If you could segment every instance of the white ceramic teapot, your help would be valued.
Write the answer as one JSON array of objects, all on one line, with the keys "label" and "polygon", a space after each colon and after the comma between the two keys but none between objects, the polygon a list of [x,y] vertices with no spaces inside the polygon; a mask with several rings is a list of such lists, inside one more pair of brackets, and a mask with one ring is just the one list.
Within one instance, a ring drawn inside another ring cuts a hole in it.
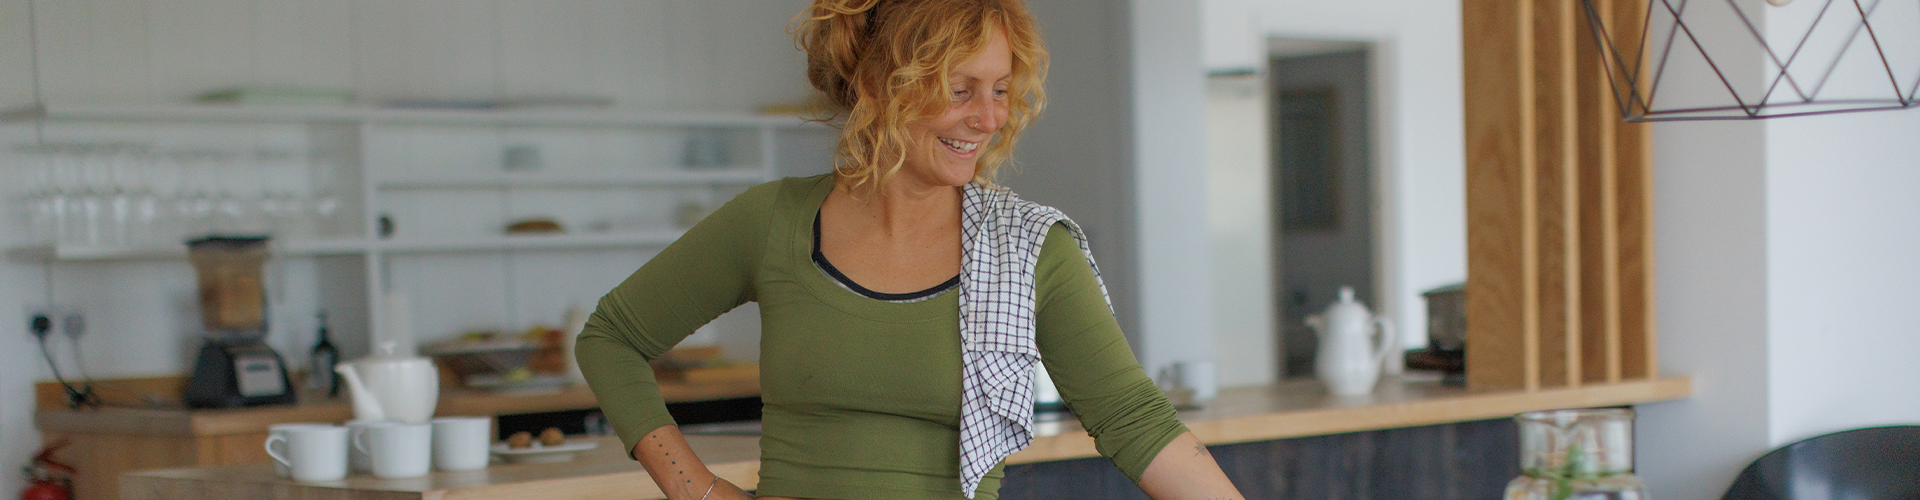
[{"label": "white ceramic teapot", "polygon": [[380,352],[362,359],[336,365],[335,371],[341,374],[350,389],[356,420],[392,420],[413,423],[426,423],[432,419],[438,399],[439,375],[431,360],[423,357],[405,357],[394,355],[395,343],[386,341],[380,345]]},{"label": "white ceramic teapot", "polygon": [[[1319,347],[1316,359],[1316,372],[1332,393],[1338,395],[1362,395],[1371,392],[1389,356],[1396,352],[1399,342],[1392,326],[1384,317],[1375,317],[1364,304],[1356,301],[1352,287],[1342,287],[1339,291],[1339,300],[1325,311],[1308,317],[1305,323],[1314,328],[1319,338]],[[1377,346],[1374,340],[1377,332],[1379,339]]]}]

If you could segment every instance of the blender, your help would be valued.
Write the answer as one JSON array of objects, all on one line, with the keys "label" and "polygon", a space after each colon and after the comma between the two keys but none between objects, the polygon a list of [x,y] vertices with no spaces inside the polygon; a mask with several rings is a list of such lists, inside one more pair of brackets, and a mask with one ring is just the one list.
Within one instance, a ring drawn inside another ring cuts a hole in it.
[{"label": "blender", "polygon": [[200,311],[207,338],[200,350],[184,396],[188,406],[194,408],[225,408],[274,404],[292,404],[297,400],[281,356],[262,341],[268,332],[267,303],[264,282],[264,266],[268,257],[267,236],[211,236],[188,241],[189,257],[197,274]]}]

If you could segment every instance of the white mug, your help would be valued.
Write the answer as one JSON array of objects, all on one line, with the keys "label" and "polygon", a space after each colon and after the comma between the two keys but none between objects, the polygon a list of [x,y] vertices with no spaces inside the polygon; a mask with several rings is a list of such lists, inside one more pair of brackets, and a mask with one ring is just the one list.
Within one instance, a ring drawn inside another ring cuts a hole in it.
[{"label": "white mug", "polygon": [[1217,368],[1214,362],[1209,361],[1186,362],[1182,372],[1182,377],[1187,387],[1195,390],[1194,397],[1196,401],[1210,401],[1217,396],[1219,388]]},{"label": "white mug", "polygon": [[[271,434],[265,443],[266,452],[279,464],[288,467],[294,480],[306,482],[338,480],[346,476],[347,470],[347,428],[326,425],[322,426],[299,426],[282,428],[280,434]],[[285,452],[276,449],[275,443],[280,443]]]},{"label": "white mug", "polygon": [[436,471],[461,471],[485,469],[490,456],[489,449],[491,443],[492,421],[491,417],[441,417],[432,420],[432,460]]},{"label": "white mug", "polygon": [[[274,435],[285,436],[285,429],[300,427],[327,427],[331,424],[316,422],[298,422],[294,423],[287,423],[275,424],[268,426],[270,436]],[[271,461],[277,475],[284,478],[291,477],[291,472],[289,467],[277,461]]]},{"label": "white mug", "polygon": [[[368,473],[372,471],[367,453],[358,447],[350,446],[348,452],[350,473]],[[345,425],[349,432],[350,441],[354,435],[359,435],[362,429],[375,426],[398,424],[400,422],[384,420],[356,420],[348,420]]]},{"label": "white mug", "polygon": [[384,479],[407,478],[425,476],[430,472],[432,443],[432,425],[425,423],[401,423],[395,422],[372,425],[360,429],[352,435],[352,446],[367,454],[370,467],[374,476]]}]

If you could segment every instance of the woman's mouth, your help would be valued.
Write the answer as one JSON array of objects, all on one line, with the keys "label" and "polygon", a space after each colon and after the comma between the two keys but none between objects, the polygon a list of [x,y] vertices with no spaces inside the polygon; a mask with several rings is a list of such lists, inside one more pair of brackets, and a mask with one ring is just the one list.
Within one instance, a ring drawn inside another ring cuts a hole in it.
[{"label": "woman's mouth", "polygon": [[980,146],[980,142],[970,142],[944,138],[938,138],[940,142],[957,155],[964,156],[970,155]]}]

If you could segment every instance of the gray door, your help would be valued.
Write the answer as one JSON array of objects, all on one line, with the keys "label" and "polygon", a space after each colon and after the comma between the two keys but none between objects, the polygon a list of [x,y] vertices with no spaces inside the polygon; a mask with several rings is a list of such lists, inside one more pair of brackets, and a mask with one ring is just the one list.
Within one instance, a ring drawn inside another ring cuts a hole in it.
[{"label": "gray door", "polygon": [[1276,57],[1270,61],[1270,95],[1273,108],[1272,145],[1275,268],[1277,275],[1277,307],[1281,312],[1280,354],[1286,377],[1312,376],[1317,339],[1304,322],[1307,315],[1323,310],[1335,300],[1339,286],[1353,286],[1358,299],[1375,305],[1371,159],[1369,146],[1367,52],[1361,51],[1293,57]]}]

